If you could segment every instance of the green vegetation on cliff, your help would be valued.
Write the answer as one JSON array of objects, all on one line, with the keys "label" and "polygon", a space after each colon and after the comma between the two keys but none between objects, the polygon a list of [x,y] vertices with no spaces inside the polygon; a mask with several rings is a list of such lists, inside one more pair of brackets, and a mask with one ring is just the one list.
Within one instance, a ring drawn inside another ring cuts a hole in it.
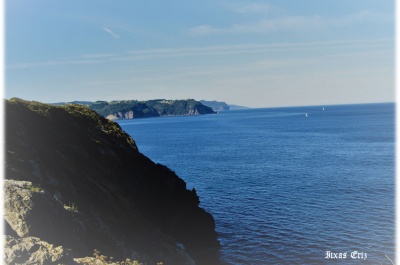
[{"label": "green vegetation on cliff", "polygon": [[[16,242],[36,242],[35,244],[50,246],[46,242],[55,246],[62,246],[66,258],[79,258],[92,255],[94,248],[107,256],[122,260],[128,257],[149,264],[160,262],[167,264],[193,264],[193,260],[198,264],[218,264],[218,250],[219,246],[213,217],[199,206],[200,202],[195,190],[187,190],[185,182],[164,165],[156,164],[140,153],[133,139],[121,129],[118,124],[106,119],[85,106],[68,104],[63,106],[57,106],[15,99],[5,101],[5,141],[5,193],[6,247],[6,259],[9,264],[29,262],[16,256]],[[155,102],[150,108],[155,109],[160,102]],[[186,251],[180,249],[179,244],[184,244]]]},{"label": "green vegetation on cliff", "polygon": [[133,100],[113,101],[109,102],[105,101],[97,101],[93,103],[86,104],[90,109],[94,110],[102,116],[111,119],[125,119],[140,118],[164,116],[187,115],[194,115],[209,114],[216,113],[209,107],[205,106],[199,102],[192,99],[184,100],[174,100],[156,99],[158,100],[141,101]]}]

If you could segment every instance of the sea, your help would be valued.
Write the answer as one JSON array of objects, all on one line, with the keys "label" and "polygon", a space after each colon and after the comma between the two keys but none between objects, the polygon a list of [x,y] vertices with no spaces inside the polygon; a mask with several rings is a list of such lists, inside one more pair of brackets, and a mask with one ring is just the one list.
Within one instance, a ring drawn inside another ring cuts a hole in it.
[{"label": "sea", "polygon": [[187,189],[195,188],[200,198],[200,205],[214,216],[221,246],[221,260],[229,264],[393,264],[395,257],[395,103],[379,104],[336,105],[280,108],[262,108],[226,111],[211,115],[163,117],[119,121],[120,126],[133,137],[140,151],[157,163],[165,164],[187,183]]}]

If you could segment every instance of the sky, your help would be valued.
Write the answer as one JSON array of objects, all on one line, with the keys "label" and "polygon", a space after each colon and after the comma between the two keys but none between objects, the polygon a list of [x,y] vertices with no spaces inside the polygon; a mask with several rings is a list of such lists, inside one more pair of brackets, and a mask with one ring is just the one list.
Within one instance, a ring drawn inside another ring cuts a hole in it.
[{"label": "sky", "polygon": [[9,98],[15,97],[49,103],[72,101],[120,100],[179,99],[214,100],[251,107],[268,107],[390,102],[395,101],[395,0],[285,0],[258,1],[198,0],[173,1],[151,0],[67,0],[5,0],[5,86],[4,97]]}]

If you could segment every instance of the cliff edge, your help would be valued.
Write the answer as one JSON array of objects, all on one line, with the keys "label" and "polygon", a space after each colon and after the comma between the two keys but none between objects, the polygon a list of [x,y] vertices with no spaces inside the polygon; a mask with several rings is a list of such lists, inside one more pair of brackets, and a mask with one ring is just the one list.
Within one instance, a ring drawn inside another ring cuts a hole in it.
[{"label": "cliff edge", "polygon": [[156,164],[139,152],[134,140],[115,123],[102,117],[92,110],[80,105],[56,106],[16,99],[5,101],[6,120],[5,129],[5,183],[4,187],[5,249],[6,264],[89,264],[94,251],[117,260],[131,259],[146,264],[219,264],[218,253],[220,245],[218,241],[213,216],[198,206],[200,202],[195,190],[187,190],[185,182],[164,165]]}]

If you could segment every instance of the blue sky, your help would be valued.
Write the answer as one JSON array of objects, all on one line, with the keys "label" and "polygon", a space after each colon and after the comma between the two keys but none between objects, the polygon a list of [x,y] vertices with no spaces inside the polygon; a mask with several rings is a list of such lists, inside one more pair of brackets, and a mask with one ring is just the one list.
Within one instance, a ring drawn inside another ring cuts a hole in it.
[{"label": "blue sky", "polygon": [[395,14],[394,1],[384,0],[317,0],[229,1],[210,0],[162,1],[123,0],[118,1],[5,0],[5,98],[17,97],[45,102],[54,102],[80,100],[112,100],[133,99],[144,100],[157,98],[176,99],[188,98],[225,101],[229,103],[254,107],[264,107],[379,102],[394,101],[394,34]]}]

